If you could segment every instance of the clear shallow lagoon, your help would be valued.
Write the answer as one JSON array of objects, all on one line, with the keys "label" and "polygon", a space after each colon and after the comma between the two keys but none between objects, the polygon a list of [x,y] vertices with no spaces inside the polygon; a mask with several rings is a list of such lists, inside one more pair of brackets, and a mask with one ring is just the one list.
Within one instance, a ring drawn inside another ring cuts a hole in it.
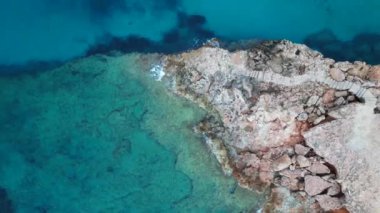
[{"label": "clear shallow lagoon", "polygon": [[258,209],[263,197],[243,189],[237,188],[234,180],[223,175],[216,161],[203,144],[199,135],[194,134],[191,127],[204,116],[204,112],[187,101],[168,95],[163,85],[153,80],[146,71],[149,66],[139,67],[135,56],[114,58],[94,57],[75,63],[70,63],[58,69],[33,75],[26,74],[15,77],[4,77],[0,79],[0,133],[0,186],[3,193],[0,198],[0,212],[5,212],[6,207],[17,212],[225,212],[240,212]]}]

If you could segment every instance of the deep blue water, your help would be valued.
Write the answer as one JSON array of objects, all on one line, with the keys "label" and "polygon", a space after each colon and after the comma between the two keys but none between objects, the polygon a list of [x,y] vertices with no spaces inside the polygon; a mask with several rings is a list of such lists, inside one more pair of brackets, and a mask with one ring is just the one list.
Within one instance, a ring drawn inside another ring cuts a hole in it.
[{"label": "deep blue water", "polygon": [[373,64],[380,63],[380,0],[356,1],[350,0],[186,0],[13,0],[0,2],[0,212],[235,212],[254,211],[260,207],[263,196],[238,188],[232,178],[225,177],[203,143],[200,136],[192,132],[192,127],[204,116],[205,112],[181,99],[167,95],[164,87],[145,73],[155,63],[147,62],[146,67],[138,67],[133,58],[115,57],[111,58],[95,57],[69,64],[53,71],[47,71],[75,58],[82,58],[99,53],[114,55],[111,51],[149,53],[154,52],[171,53],[195,48],[211,37],[216,37],[226,42],[244,39],[287,39],[308,45],[337,60],[362,60]]},{"label": "deep blue water", "polygon": [[135,0],[14,0],[0,2],[0,64],[7,65],[23,63],[33,61],[42,61],[46,62],[67,60],[73,57],[113,50],[148,52],[156,51],[171,52],[186,49],[194,45],[196,41],[215,36],[227,40],[250,39],[287,39],[297,42],[304,42],[321,51],[328,56],[341,60],[365,60],[371,63],[378,63],[380,59],[379,53],[380,39],[380,0],[357,1],[349,0],[239,0],[232,1],[226,0],[149,0],[143,1]]}]

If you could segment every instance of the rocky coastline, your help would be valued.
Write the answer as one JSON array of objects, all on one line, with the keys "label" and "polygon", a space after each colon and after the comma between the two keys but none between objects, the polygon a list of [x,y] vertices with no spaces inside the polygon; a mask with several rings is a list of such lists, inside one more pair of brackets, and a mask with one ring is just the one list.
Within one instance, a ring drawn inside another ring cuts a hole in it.
[{"label": "rocky coastline", "polygon": [[380,185],[377,181],[380,177],[380,161],[376,156],[380,154],[380,138],[376,136],[380,130],[380,66],[371,66],[361,62],[336,62],[305,46],[284,41],[263,41],[247,49],[231,51],[221,48],[213,42],[213,46],[207,45],[199,49],[175,55],[162,56],[162,64],[165,74],[164,79],[169,82],[173,92],[198,104],[210,113],[195,129],[204,135],[205,141],[227,175],[233,175],[238,181],[240,186],[253,190],[271,192],[267,202],[261,212],[377,212],[380,208],[380,203],[377,199],[380,195]]}]

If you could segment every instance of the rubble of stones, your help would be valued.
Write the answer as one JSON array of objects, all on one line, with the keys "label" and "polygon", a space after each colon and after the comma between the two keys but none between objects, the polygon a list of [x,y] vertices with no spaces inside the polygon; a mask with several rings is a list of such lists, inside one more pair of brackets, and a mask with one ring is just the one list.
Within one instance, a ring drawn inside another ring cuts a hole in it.
[{"label": "rubble of stones", "polygon": [[328,115],[329,110],[331,110],[335,108],[340,107],[346,104],[359,101],[353,94],[346,90],[338,91],[333,89],[329,89],[321,96],[313,96],[309,97],[308,101],[304,106],[304,112],[301,113],[295,118],[299,121],[303,122],[307,122],[312,125],[317,125],[321,123],[330,119],[334,119]]},{"label": "rubble of stones", "polygon": [[236,163],[236,168],[245,176],[245,180],[255,185],[260,184],[269,185],[273,184],[278,187],[284,187],[290,190],[300,202],[307,200],[309,196],[316,201],[321,208],[327,210],[341,208],[344,200],[344,195],[336,178],[336,172],[333,166],[324,161],[324,159],[316,154],[311,148],[301,144],[297,144],[293,147],[279,147],[261,151],[256,153],[246,152],[240,153]]}]

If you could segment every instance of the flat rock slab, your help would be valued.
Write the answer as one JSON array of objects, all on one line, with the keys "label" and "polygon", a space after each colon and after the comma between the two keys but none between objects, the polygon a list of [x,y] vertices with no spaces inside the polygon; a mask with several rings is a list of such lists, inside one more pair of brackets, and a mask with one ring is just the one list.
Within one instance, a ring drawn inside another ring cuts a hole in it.
[{"label": "flat rock slab", "polygon": [[334,165],[337,171],[338,179],[342,179],[342,191],[345,195],[346,205],[347,209],[351,212],[380,212],[380,181],[380,165],[380,150],[379,146],[380,142],[379,131],[380,133],[380,116],[373,113],[373,108],[364,104],[350,104],[334,112],[339,119],[314,127],[304,134],[305,139],[308,146],[312,147],[317,154],[325,158],[326,161]]},{"label": "flat rock slab", "polygon": [[272,165],[272,169],[275,171],[280,171],[285,169],[289,167],[292,163],[291,158],[287,155],[286,154],[282,156],[275,160]]},{"label": "flat rock slab", "polygon": [[305,191],[309,194],[307,195],[313,196],[317,195],[321,193],[327,189],[331,186],[331,183],[317,176],[314,176],[308,175],[306,176],[305,177]]},{"label": "flat rock slab", "polygon": [[326,166],[323,164],[319,162],[317,162],[313,163],[310,167],[306,168],[311,172],[315,174],[326,174],[330,173],[330,169]]}]

